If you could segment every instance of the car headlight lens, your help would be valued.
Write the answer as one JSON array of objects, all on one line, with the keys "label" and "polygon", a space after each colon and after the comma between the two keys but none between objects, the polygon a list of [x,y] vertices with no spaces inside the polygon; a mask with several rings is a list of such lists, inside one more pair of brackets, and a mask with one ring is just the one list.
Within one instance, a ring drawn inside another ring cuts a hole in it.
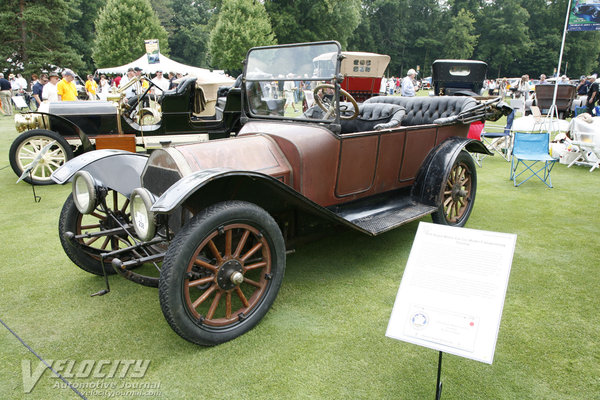
[{"label": "car headlight lens", "polygon": [[133,224],[136,233],[142,241],[149,241],[154,237],[156,230],[156,226],[154,214],[150,209],[153,203],[154,196],[146,189],[142,188],[136,188],[133,192],[130,199],[130,211]]},{"label": "car headlight lens", "polygon": [[79,171],[74,176],[72,183],[72,194],[75,205],[81,214],[90,214],[97,206],[97,192],[95,182],[90,173],[86,171]]}]

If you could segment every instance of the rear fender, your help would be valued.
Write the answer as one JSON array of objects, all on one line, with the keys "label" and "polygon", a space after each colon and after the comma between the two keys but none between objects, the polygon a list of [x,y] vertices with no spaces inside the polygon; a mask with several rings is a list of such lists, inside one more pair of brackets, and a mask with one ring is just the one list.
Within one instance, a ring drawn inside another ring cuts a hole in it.
[{"label": "rear fender", "polygon": [[82,170],[90,173],[99,185],[111,188],[128,197],[134,189],[141,186],[141,175],[147,160],[148,156],[144,154],[133,153],[121,150],[106,150],[91,151],[69,161],[56,170],[52,175],[52,179],[59,184],[64,184],[70,181],[75,173]]},{"label": "rear fender", "polygon": [[488,149],[478,140],[456,137],[451,137],[443,142],[429,153],[418,172],[416,180],[412,190],[412,195],[414,199],[422,203],[432,206],[439,206],[442,198],[441,193],[442,184],[447,180],[453,165],[460,152],[464,149],[470,152],[481,153],[491,155]]}]

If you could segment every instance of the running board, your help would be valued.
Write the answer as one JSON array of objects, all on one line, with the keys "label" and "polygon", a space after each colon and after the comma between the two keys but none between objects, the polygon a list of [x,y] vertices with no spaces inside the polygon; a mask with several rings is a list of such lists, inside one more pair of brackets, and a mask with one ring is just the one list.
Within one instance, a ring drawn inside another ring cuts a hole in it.
[{"label": "running board", "polygon": [[367,199],[330,207],[329,209],[337,215],[359,228],[374,236],[386,232],[399,226],[421,218],[436,211],[437,207],[428,205],[415,201],[410,194],[410,190],[398,190],[400,191],[390,192]]},{"label": "running board", "polygon": [[377,235],[388,231],[401,225],[411,222],[436,211],[437,207],[430,206],[418,203],[414,204],[387,210],[382,212],[352,220],[350,222],[369,232],[373,235]]}]

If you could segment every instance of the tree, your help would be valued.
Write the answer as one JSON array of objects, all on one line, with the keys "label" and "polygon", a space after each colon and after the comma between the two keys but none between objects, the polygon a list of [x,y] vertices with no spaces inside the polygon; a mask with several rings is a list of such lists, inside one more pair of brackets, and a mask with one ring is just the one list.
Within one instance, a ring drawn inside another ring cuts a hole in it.
[{"label": "tree", "polygon": [[211,19],[214,14],[214,8],[210,5],[208,0],[199,0],[192,2],[185,0],[172,0],[173,13],[171,21],[173,28],[169,38],[169,43],[171,50],[171,57],[178,61],[201,67],[209,67],[209,62],[208,57],[210,26]]},{"label": "tree", "polygon": [[65,0],[3,0],[0,4],[0,58],[2,62],[4,71],[10,70],[15,71],[23,70],[26,75],[53,68],[57,66],[78,69],[84,66],[81,58],[75,51],[66,44],[65,33],[65,28],[69,20],[69,6]]},{"label": "tree", "polygon": [[348,45],[348,40],[360,23],[361,0],[265,0],[264,4],[273,24],[273,30],[280,44],[291,43],[330,40],[338,40],[344,49]]},{"label": "tree", "polygon": [[209,41],[210,57],[212,66],[234,73],[240,72],[242,68],[242,63],[248,50],[253,46],[270,45],[276,43],[269,18],[262,3],[255,0],[224,0],[222,4],[215,28],[211,31]]},{"label": "tree", "polygon": [[465,59],[471,58],[479,35],[474,35],[473,33],[475,29],[474,27],[475,19],[472,13],[463,9],[461,9],[457,15],[451,18],[450,28],[444,38],[444,58]]},{"label": "tree", "polygon": [[90,74],[96,69],[92,57],[93,44],[96,35],[93,21],[96,20],[99,12],[106,2],[105,0],[70,0],[71,7],[70,14],[70,18],[65,31],[69,33],[66,36],[66,43],[73,48],[75,52],[81,56],[85,64],[83,68]]},{"label": "tree", "polygon": [[149,0],[108,0],[105,8],[100,12],[96,26],[97,37],[94,43],[93,58],[98,67],[108,67],[130,62],[145,53],[145,45],[144,40],[151,39],[158,39],[162,54],[169,55],[169,49],[166,30],[160,24],[158,18],[152,9]]},{"label": "tree", "polygon": [[519,59],[527,59],[530,55],[532,48],[528,27],[529,13],[520,4],[518,0],[503,0],[486,3],[482,12],[482,18],[479,24],[480,39],[475,51],[475,58],[486,61],[489,65],[490,69],[488,76],[496,75],[498,77],[509,75],[517,76],[524,73],[517,65]]}]

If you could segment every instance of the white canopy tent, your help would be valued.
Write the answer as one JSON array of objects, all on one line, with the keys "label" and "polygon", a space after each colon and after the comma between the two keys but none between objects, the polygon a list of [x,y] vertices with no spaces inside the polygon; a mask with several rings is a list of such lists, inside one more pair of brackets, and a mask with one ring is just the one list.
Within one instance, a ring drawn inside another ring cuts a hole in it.
[{"label": "white canopy tent", "polygon": [[195,67],[183,64],[170,59],[163,54],[159,54],[159,62],[154,64],[149,64],[147,55],[146,54],[134,61],[124,65],[120,66],[98,69],[97,72],[101,74],[125,74],[129,68],[140,67],[145,74],[152,73],[153,75],[157,71],[161,71],[165,74],[169,72],[181,73],[184,75],[190,75],[198,78],[198,83],[216,83],[224,85],[232,83],[236,80],[220,72],[212,72],[207,69]]}]

